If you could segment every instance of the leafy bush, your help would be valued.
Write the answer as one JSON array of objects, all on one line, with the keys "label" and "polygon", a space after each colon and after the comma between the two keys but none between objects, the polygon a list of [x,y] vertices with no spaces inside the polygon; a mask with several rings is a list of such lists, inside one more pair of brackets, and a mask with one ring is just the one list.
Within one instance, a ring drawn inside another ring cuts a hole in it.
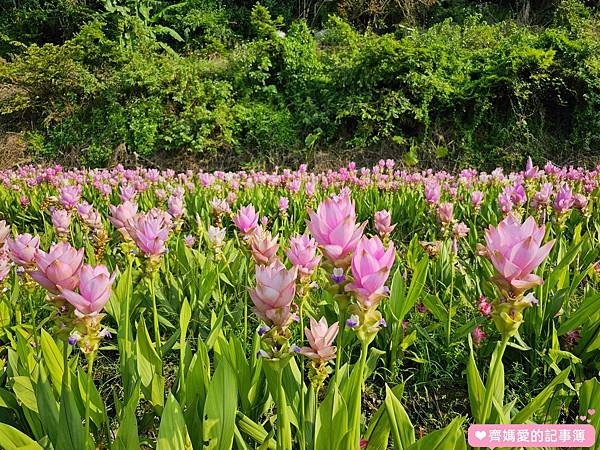
[{"label": "leafy bush", "polygon": [[476,13],[458,23],[449,18],[424,30],[400,28],[394,33],[359,32],[340,17],[331,16],[317,32],[301,19],[287,25],[285,18],[273,15],[259,3],[247,12],[247,40],[236,37],[228,22],[241,11],[216,0],[207,2],[184,2],[166,6],[154,1],[147,10],[134,8],[134,1],[115,4],[62,44],[31,44],[0,67],[0,114],[6,130],[35,132],[47,150],[36,155],[52,155],[66,151],[82,151],[90,165],[105,165],[113,148],[121,144],[141,155],[186,151],[198,155],[223,151],[245,160],[285,160],[289,150],[330,146],[341,150],[383,147],[394,156],[410,153],[410,158],[441,158],[441,163],[488,166],[521,164],[526,153],[558,159],[592,156],[600,145],[600,44],[597,15],[577,0],[565,0],[556,10],[552,25],[538,30],[507,20],[492,24]]}]

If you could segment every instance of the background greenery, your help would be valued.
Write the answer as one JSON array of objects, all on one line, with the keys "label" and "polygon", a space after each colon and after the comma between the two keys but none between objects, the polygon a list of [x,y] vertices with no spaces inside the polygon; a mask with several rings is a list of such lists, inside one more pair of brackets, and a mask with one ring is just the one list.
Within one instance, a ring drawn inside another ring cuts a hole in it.
[{"label": "background greenery", "polygon": [[180,2],[146,0],[0,0],[0,150],[3,136],[17,134],[27,147],[25,157],[100,166],[134,157],[172,165],[196,163],[223,168],[330,161],[335,166],[342,159],[392,157],[410,164],[453,167],[473,165],[483,168],[521,165],[529,154],[563,163],[595,162],[600,152],[600,14],[597,2],[508,0],[477,3],[457,0],[270,0],[258,5],[249,0],[192,0]]}]

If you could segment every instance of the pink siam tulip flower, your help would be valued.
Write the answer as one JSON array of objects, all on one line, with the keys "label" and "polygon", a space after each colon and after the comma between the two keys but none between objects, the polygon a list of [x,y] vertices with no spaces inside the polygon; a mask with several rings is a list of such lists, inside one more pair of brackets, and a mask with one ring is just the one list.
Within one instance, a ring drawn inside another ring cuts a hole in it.
[{"label": "pink siam tulip flower", "polygon": [[573,197],[574,201],[574,207],[577,209],[582,211],[586,209],[588,204],[588,198],[583,194],[577,193],[576,195],[575,193]]},{"label": "pink siam tulip flower", "polygon": [[307,224],[309,229],[319,245],[326,258],[330,260],[335,267],[347,267],[350,261],[350,253],[353,252],[363,232],[366,222],[361,225],[356,224],[355,206],[346,193],[325,199],[319,205],[315,213],[311,208],[308,212],[310,219]]},{"label": "pink siam tulip flower", "polygon": [[575,201],[570,187],[566,184],[564,184],[557,193],[553,206],[558,215],[562,215],[571,209]]},{"label": "pink siam tulip flower", "polygon": [[132,202],[134,200],[137,193],[137,192],[134,186],[129,185],[127,186],[121,186],[119,196],[122,203],[128,202]]},{"label": "pink siam tulip flower", "polygon": [[52,213],[51,217],[53,225],[56,231],[57,235],[64,238],[69,234],[71,221],[71,213],[65,210],[61,209],[55,209]]},{"label": "pink siam tulip flower", "polygon": [[5,220],[0,220],[0,247],[3,245],[6,240],[6,239],[10,233],[10,226],[7,225]]},{"label": "pink siam tulip flower", "polygon": [[208,240],[210,244],[213,248],[217,250],[223,247],[225,238],[226,230],[225,228],[220,228],[212,226],[209,226],[208,232],[207,234]]},{"label": "pink siam tulip flower", "polygon": [[553,187],[552,183],[545,183],[541,185],[541,186],[539,191],[535,193],[531,202],[531,208],[538,209],[548,204],[553,191]]},{"label": "pink siam tulip flower", "polygon": [[196,239],[195,237],[191,235],[188,235],[184,237],[184,243],[187,247],[191,248],[195,245],[196,241]]},{"label": "pink siam tulip flower", "polygon": [[250,242],[252,255],[257,265],[270,265],[277,257],[277,253],[279,246],[277,242],[278,238],[277,234],[274,238],[269,231],[257,228],[255,233],[253,234]]},{"label": "pink siam tulip flower", "polygon": [[526,179],[533,179],[537,177],[538,171],[538,170],[537,166],[533,166],[533,163],[531,157],[528,157],[525,170],[523,174]]},{"label": "pink siam tulip flower", "polygon": [[75,309],[78,316],[93,316],[97,315],[108,301],[110,297],[112,284],[116,275],[116,271],[111,275],[103,264],[95,267],[87,264],[82,266],[80,273],[79,286],[79,294],[72,289],[58,286],[61,296],[71,304]]},{"label": "pink siam tulip flower", "polygon": [[506,192],[501,192],[498,197],[498,201],[500,208],[500,209],[503,214],[507,214],[512,211],[513,207],[513,202],[512,202],[510,194]]},{"label": "pink siam tulip flower", "polygon": [[471,194],[471,203],[476,210],[480,209],[485,194],[483,192],[479,191],[473,191]]},{"label": "pink siam tulip flower", "polygon": [[244,207],[241,207],[236,215],[233,219],[234,223],[241,233],[245,235],[249,235],[253,233],[256,229],[258,224],[259,216],[252,204]]},{"label": "pink siam tulip flower", "polygon": [[30,199],[26,195],[22,195],[19,200],[21,206],[24,207],[28,206],[30,203]]},{"label": "pink siam tulip flower", "polygon": [[483,341],[488,337],[486,333],[479,327],[481,326],[476,326],[474,330],[471,333],[471,334],[475,347],[480,347]]},{"label": "pink siam tulip flower", "polygon": [[328,326],[326,318],[322,317],[318,323],[312,316],[310,319],[310,328],[306,327],[304,331],[307,339],[309,343],[309,347],[303,347],[300,351],[301,354],[313,360],[325,362],[336,358],[336,347],[332,345],[338,333],[339,327],[337,321],[330,326]]},{"label": "pink siam tulip flower", "polygon": [[26,267],[34,265],[34,259],[39,247],[40,241],[39,236],[33,236],[30,234],[17,235],[14,239],[7,238],[6,244],[9,250],[9,256],[12,261],[21,266]]},{"label": "pink siam tulip flower", "polygon": [[437,209],[437,215],[438,219],[443,225],[447,225],[453,222],[453,203],[447,202],[439,205]]},{"label": "pink siam tulip flower", "polygon": [[0,284],[7,277],[10,272],[11,266],[10,260],[4,255],[0,255]]},{"label": "pink siam tulip flower", "polygon": [[297,274],[296,266],[289,270],[277,259],[271,266],[256,266],[256,287],[250,290],[250,296],[255,306],[253,309],[257,316],[269,325],[274,325],[282,327],[286,326],[289,322],[291,317],[290,310],[295,294],[296,290],[295,282]]},{"label": "pink siam tulip flower", "polygon": [[321,259],[321,256],[316,254],[317,244],[315,240],[306,235],[304,235],[291,237],[289,241],[290,248],[285,252],[289,260],[293,265],[298,267],[301,278],[307,279],[311,276],[315,268],[319,263]]},{"label": "pink siam tulip flower", "polygon": [[516,296],[528,289],[543,284],[543,279],[531,272],[546,258],[554,243],[554,239],[542,246],[541,244],[545,233],[545,227],[537,225],[531,216],[522,224],[513,215],[509,215],[496,227],[490,226],[486,232],[485,240],[486,240],[488,256],[498,273],[496,281],[501,288]]},{"label": "pink siam tulip flower", "polygon": [[386,236],[390,235],[396,226],[397,225],[391,225],[391,215],[389,211],[385,210],[378,211],[374,213],[375,224],[375,228],[381,236]]},{"label": "pink siam tulip flower", "polygon": [[30,273],[31,277],[50,292],[57,295],[61,293],[58,287],[72,290],[76,287],[79,280],[79,273],[83,263],[84,249],[77,250],[66,242],[62,241],[57,244],[53,244],[48,253],[38,250],[35,256],[35,260],[38,269]]},{"label": "pink siam tulip flower", "polygon": [[150,212],[137,216],[128,230],[135,242],[143,253],[148,257],[158,257],[167,251],[165,244],[169,236],[169,225],[163,216],[154,216]]},{"label": "pink siam tulip flower", "polygon": [[167,202],[169,214],[175,218],[178,219],[183,216],[184,212],[183,198],[178,196],[173,195],[169,197]]},{"label": "pink siam tulip flower", "polygon": [[132,226],[137,214],[138,205],[129,201],[127,201],[118,206],[110,205],[109,208],[110,213],[109,220],[118,231],[122,234],[124,238],[128,239],[132,238],[129,231]]},{"label": "pink siam tulip flower", "polygon": [[524,188],[520,182],[516,182],[510,191],[510,197],[512,202],[517,205],[521,205],[525,203],[527,199],[527,196],[525,191]]},{"label": "pink siam tulip flower", "polygon": [[362,307],[368,309],[379,303],[379,301],[387,295],[387,290],[384,285],[389,276],[390,271],[394,261],[395,255],[394,245],[392,243],[386,250],[378,236],[370,238],[363,236],[359,242],[353,255],[351,269],[352,269],[353,281],[344,288],[353,293]]},{"label": "pink siam tulip flower", "polygon": [[469,229],[464,222],[459,222],[454,225],[452,231],[455,238],[460,239],[458,238],[463,238],[467,236],[469,232]]},{"label": "pink siam tulip flower", "polygon": [[59,192],[59,200],[62,206],[68,209],[75,207],[79,202],[81,195],[82,190],[81,185],[70,185],[62,188]]},{"label": "pink siam tulip flower", "polygon": [[278,208],[280,212],[286,212],[289,206],[289,199],[286,197],[280,197],[278,204]]},{"label": "pink siam tulip flower", "polygon": [[429,182],[425,184],[424,191],[425,198],[428,204],[431,205],[437,204],[441,196],[441,188],[438,183],[434,181],[435,182]]}]

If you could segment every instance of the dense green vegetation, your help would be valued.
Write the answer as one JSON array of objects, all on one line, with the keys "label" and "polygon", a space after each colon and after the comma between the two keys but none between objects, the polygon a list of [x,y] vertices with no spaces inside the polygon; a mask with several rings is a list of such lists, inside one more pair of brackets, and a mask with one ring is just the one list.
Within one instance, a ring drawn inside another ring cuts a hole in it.
[{"label": "dense green vegetation", "polygon": [[374,154],[403,158],[407,164],[478,166],[520,165],[528,154],[567,163],[595,159],[600,148],[600,15],[596,6],[573,0],[537,2],[520,1],[474,2],[424,0],[279,1],[266,2],[214,0],[167,1],[17,0],[0,4],[0,133],[21,133],[33,158],[59,159],[75,155],[84,163],[97,167],[133,153],[149,158],[188,155],[209,164],[224,167],[302,161],[312,162],[330,152],[338,157]]}]

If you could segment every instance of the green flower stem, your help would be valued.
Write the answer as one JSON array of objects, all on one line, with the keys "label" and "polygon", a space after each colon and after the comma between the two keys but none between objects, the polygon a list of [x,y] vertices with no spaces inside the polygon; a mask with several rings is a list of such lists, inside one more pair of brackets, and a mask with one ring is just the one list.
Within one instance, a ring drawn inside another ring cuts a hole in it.
[{"label": "green flower stem", "polygon": [[282,380],[284,367],[277,367],[277,389],[278,389],[276,405],[277,409],[277,450],[292,450],[292,445],[291,430],[289,426],[289,421],[286,398]]},{"label": "green flower stem", "polygon": [[478,423],[484,424],[488,421],[491,411],[493,394],[492,389],[498,376],[498,372],[502,363],[502,359],[506,349],[510,336],[504,335],[499,347],[497,349],[496,357],[488,375],[486,382],[486,388],[483,407],[480,412],[481,416]]},{"label": "green flower stem", "polygon": [[[85,434],[86,448],[88,449],[96,447],[95,446],[92,438],[90,442],[90,400],[92,387],[93,367],[94,360],[95,356],[94,352],[87,355],[88,369],[88,376],[86,392],[85,415]],[[67,370],[66,366],[64,370]]]},{"label": "green flower stem", "polygon": [[360,449],[360,423],[362,392],[362,388],[369,343],[365,340],[361,340],[361,351],[358,363],[358,379],[356,380],[356,384],[353,391],[354,395],[352,399],[352,408],[350,411],[350,424],[353,435],[353,442],[356,450]]},{"label": "green flower stem", "polygon": [[154,331],[156,350],[159,357],[162,358],[161,340],[159,326],[159,320],[157,308],[155,289],[154,283],[156,277],[154,271],[151,275],[149,280],[150,284],[150,293],[152,301],[153,313],[153,321]]},{"label": "green flower stem", "polygon": [[346,315],[346,311],[340,308],[338,316],[339,332],[338,331],[337,342],[336,358],[335,367],[335,383],[339,386],[341,381],[339,377],[342,355],[343,339],[345,327]]},{"label": "green flower stem", "polygon": [[[304,357],[300,357],[300,372],[301,376],[300,383],[300,400],[299,423],[298,431],[299,429],[299,446],[301,450],[305,450],[306,446],[305,431],[304,425],[305,419],[305,391],[304,393],[305,362]],[[304,340],[303,335],[304,331],[303,310],[303,306],[305,298],[302,298],[300,302],[299,309],[300,338],[299,343],[303,344]]]}]

